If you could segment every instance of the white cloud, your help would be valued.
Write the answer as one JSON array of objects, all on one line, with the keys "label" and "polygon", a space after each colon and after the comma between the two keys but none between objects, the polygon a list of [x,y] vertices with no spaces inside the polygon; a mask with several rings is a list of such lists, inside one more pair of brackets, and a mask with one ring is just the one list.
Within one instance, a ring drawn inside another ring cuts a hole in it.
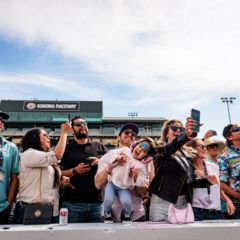
[{"label": "white cloud", "polygon": [[[240,65],[239,57],[240,53],[240,4],[238,0],[170,0],[130,0],[81,0],[38,0],[34,1],[28,0],[14,1],[0,1],[0,35],[6,38],[15,39],[28,46],[36,46],[43,43],[48,46],[49,50],[58,52],[64,56],[76,59],[86,64],[91,71],[101,74],[106,82],[112,84],[116,83],[130,86],[131,90],[136,89],[130,105],[135,106],[158,104],[164,106],[166,103],[171,111],[184,111],[192,106],[205,106],[221,95],[230,95],[239,91]],[[72,91],[64,81],[42,76],[52,88],[57,87],[57,91]],[[96,95],[107,95],[106,99],[116,104],[127,104],[127,99],[115,99],[112,93],[105,94],[100,92]],[[80,90],[88,94],[88,87],[92,88],[90,81],[83,89],[74,89],[73,95],[77,96]],[[178,109],[181,103],[181,110]],[[29,83],[31,78],[27,78]]]},{"label": "white cloud", "polygon": [[70,96],[73,98],[82,99],[89,99],[96,100],[96,96],[103,95],[100,91],[96,89],[88,87],[86,83],[80,81],[74,81],[70,79],[65,79],[54,77],[47,76],[43,75],[33,74],[26,73],[28,74],[0,74],[1,96],[2,99],[9,99],[9,96],[13,96],[10,98],[18,99],[16,98],[22,99],[20,98],[28,99],[30,96],[35,97],[51,99],[56,98],[60,95],[63,99]]}]

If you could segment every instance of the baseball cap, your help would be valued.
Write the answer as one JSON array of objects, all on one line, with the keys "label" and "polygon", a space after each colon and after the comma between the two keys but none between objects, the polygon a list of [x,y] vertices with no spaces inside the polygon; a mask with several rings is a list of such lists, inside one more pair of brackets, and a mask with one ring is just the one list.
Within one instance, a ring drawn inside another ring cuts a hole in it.
[{"label": "baseball cap", "polygon": [[227,138],[229,135],[230,130],[233,126],[233,124],[228,124],[228,125],[224,127],[223,132],[224,133],[222,133],[225,139],[227,139]]},{"label": "baseball cap", "polygon": [[119,134],[119,135],[126,129],[130,129],[137,134],[139,133],[139,129],[136,124],[130,123],[126,123],[128,124],[124,124],[121,128]]},{"label": "baseball cap", "polygon": [[0,111],[0,119],[4,120],[8,120],[9,119],[9,115],[7,113]]}]

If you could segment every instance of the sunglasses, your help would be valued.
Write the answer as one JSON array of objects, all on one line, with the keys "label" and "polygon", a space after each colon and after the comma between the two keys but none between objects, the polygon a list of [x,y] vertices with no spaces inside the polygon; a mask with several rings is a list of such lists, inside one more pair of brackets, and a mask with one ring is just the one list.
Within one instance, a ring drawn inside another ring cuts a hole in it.
[{"label": "sunglasses", "polygon": [[127,135],[131,134],[132,136],[136,137],[137,135],[134,131],[130,130],[124,130],[123,133]]},{"label": "sunglasses", "polygon": [[186,128],[182,127],[171,125],[170,128],[173,132],[176,132],[178,129],[180,132],[184,132],[186,130],[184,129]]},{"label": "sunglasses", "polygon": [[139,143],[141,144],[140,145],[143,150],[146,154],[150,151],[150,147],[148,143],[144,141]]},{"label": "sunglasses", "polygon": [[83,122],[75,122],[74,121],[73,126],[79,126],[77,127],[83,126],[87,126],[87,124],[84,120]]},{"label": "sunglasses", "polygon": [[206,147],[210,149],[217,148],[220,146],[218,144],[212,144],[210,145],[209,145]]},{"label": "sunglasses", "polygon": [[240,127],[235,127],[231,129],[230,134],[233,132],[239,132],[240,131]]}]

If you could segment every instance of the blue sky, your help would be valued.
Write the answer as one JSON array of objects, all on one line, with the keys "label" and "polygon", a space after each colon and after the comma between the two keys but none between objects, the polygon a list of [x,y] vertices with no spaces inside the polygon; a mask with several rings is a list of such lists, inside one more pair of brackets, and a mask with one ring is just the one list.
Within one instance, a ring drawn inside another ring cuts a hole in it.
[{"label": "blue sky", "polygon": [[240,52],[240,3],[236,0],[159,0],[87,0],[35,0],[10,0],[0,2],[0,76],[1,94],[0,99],[31,99],[36,98],[40,100],[102,100],[104,107],[104,117],[126,117],[129,112],[137,112],[140,117],[151,117],[178,118],[184,121],[189,114],[192,107],[201,110],[201,118],[203,125],[200,136],[208,129],[217,130],[220,139],[223,127],[228,123],[227,106],[221,102],[220,97],[236,97],[234,104],[230,105],[231,117],[233,122],[239,122],[240,110],[239,104]]}]

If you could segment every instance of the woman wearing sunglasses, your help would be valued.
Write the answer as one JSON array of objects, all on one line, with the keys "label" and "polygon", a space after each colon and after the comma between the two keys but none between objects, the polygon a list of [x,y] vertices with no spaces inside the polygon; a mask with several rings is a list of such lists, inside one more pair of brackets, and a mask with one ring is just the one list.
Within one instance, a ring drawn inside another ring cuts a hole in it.
[{"label": "woman wearing sunglasses", "polygon": [[165,122],[162,130],[162,134],[160,142],[160,146],[156,149],[157,153],[155,156],[154,161],[155,175],[149,187],[149,191],[152,195],[150,205],[149,220],[154,221],[165,221],[168,217],[168,210],[170,203],[174,204],[176,208],[185,208],[188,202],[191,202],[192,196],[192,189],[191,185],[192,179],[192,159],[190,154],[184,149],[183,145],[190,140],[190,136],[194,133],[192,129],[194,122],[191,118],[187,118],[186,128],[184,128],[182,122],[176,119]]},{"label": "woman wearing sunglasses", "polygon": [[61,136],[53,152],[50,149],[50,139],[46,132],[43,128],[30,129],[23,138],[21,145],[22,151],[20,162],[19,181],[19,189],[16,200],[17,202],[14,215],[14,222],[17,224],[22,224],[26,205],[30,203],[46,203],[53,204],[53,213],[52,222],[56,223],[58,220],[59,190],[59,185],[61,174],[60,168],[57,166],[58,161],[62,156],[65,148],[68,132],[72,131],[71,125],[68,122],[61,125]]}]

